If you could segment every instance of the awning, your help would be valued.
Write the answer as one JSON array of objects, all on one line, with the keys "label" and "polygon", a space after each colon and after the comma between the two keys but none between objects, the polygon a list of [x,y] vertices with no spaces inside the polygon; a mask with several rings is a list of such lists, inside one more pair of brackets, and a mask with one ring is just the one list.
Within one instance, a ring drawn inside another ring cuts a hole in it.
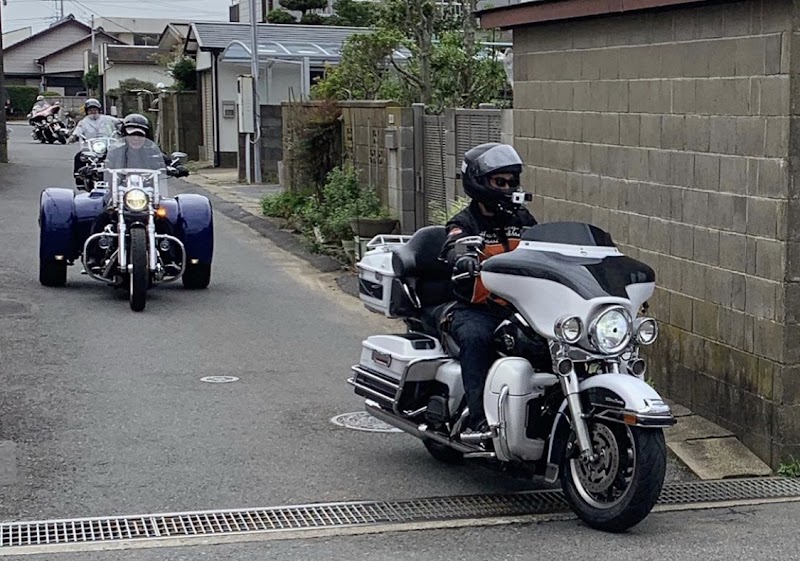
[{"label": "awning", "polygon": [[[283,59],[290,60],[297,60],[308,59],[311,64],[321,64],[325,62],[335,62],[341,59],[341,44],[302,42],[290,42],[268,41],[258,43],[258,54],[259,60],[264,62]],[[251,51],[249,47],[238,40],[234,40],[229,43],[222,53],[220,62],[245,63],[249,64],[251,60]],[[411,53],[403,48],[394,52],[394,59],[403,60],[410,58]]]}]

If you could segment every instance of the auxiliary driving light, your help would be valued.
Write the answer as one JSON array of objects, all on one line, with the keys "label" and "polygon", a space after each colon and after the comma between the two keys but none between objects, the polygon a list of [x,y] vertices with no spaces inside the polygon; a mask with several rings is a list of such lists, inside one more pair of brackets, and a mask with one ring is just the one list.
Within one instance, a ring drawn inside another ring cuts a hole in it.
[{"label": "auxiliary driving light", "polygon": [[657,322],[652,318],[637,318],[634,323],[633,330],[637,341],[642,345],[650,345],[655,341],[658,335],[658,331]]},{"label": "auxiliary driving light", "polygon": [[168,240],[164,239],[162,240],[161,240],[159,244],[159,248],[160,250],[165,252],[169,250],[170,248],[170,243]]},{"label": "auxiliary driving light", "polygon": [[570,344],[576,343],[581,338],[583,330],[580,318],[576,317],[565,317],[567,318],[562,318],[556,322],[554,330],[557,337],[563,342]]}]

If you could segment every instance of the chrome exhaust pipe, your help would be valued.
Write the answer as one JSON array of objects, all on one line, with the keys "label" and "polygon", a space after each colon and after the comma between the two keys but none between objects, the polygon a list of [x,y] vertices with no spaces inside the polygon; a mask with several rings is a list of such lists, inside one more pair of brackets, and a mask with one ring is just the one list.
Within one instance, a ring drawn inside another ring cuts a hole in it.
[{"label": "chrome exhaust pipe", "polygon": [[[480,454],[480,457],[490,457],[485,450],[454,441],[433,431],[426,430],[424,425],[418,425],[415,423],[399,417],[382,409],[373,402],[366,400],[365,407],[368,413],[382,421],[416,437],[422,439],[430,439],[446,446],[466,455]],[[489,453],[493,457],[494,453]]]}]

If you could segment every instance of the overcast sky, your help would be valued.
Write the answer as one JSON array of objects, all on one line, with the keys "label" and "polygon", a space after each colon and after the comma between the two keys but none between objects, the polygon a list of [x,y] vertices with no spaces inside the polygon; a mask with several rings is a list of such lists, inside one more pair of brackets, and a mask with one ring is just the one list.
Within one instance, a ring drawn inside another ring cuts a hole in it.
[{"label": "overcast sky", "polygon": [[[88,23],[93,13],[97,17],[125,17],[172,18],[184,20],[213,20],[228,21],[228,8],[231,0],[63,0],[64,15],[71,13],[78,19]],[[34,33],[43,29],[53,22],[60,13],[61,0],[7,0],[7,5],[1,7],[3,22],[3,32],[31,26]]]}]

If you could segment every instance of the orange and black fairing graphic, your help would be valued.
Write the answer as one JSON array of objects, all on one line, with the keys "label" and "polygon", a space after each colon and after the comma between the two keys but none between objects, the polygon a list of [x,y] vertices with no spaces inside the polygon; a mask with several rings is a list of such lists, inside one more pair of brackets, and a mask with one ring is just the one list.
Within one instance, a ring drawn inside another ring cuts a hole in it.
[{"label": "orange and black fairing graphic", "polygon": [[[486,245],[482,251],[484,255],[480,257],[481,261],[493,256],[514,250],[519,244],[523,229],[518,226],[508,226],[503,230],[496,230],[484,231],[480,233]],[[479,276],[476,280],[471,301],[476,304],[485,303],[489,297],[490,293],[483,283]],[[505,304],[505,301],[493,296],[492,300],[497,303]]]}]

